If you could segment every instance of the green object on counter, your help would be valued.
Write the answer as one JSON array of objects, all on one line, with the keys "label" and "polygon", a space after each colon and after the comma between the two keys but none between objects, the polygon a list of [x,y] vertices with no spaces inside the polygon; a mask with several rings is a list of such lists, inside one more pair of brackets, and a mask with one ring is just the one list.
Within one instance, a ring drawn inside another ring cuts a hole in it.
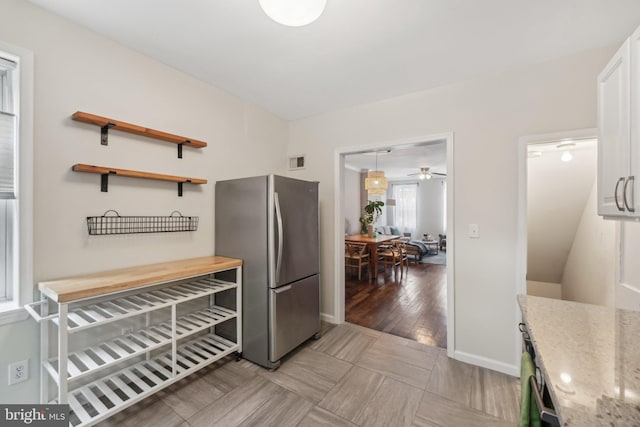
[{"label": "green object on counter", "polygon": [[535,376],[535,367],[531,355],[527,352],[523,352],[521,360],[521,412],[518,427],[541,427],[540,413],[537,406],[531,387],[530,378]]}]

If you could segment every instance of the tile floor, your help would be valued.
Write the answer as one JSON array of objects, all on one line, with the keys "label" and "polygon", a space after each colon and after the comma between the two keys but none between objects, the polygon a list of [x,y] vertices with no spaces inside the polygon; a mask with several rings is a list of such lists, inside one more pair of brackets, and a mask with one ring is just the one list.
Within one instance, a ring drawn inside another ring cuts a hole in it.
[{"label": "tile floor", "polygon": [[232,358],[225,359],[201,371],[99,424],[103,427],[116,426],[191,427],[210,426],[386,426],[466,427],[483,426],[512,426],[517,424],[519,403],[519,384],[516,378],[449,359],[445,350],[351,324],[347,323],[334,327],[328,324],[321,340],[308,342],[286,358],[278,370],[271,372],[244,360],[237,362]]}]

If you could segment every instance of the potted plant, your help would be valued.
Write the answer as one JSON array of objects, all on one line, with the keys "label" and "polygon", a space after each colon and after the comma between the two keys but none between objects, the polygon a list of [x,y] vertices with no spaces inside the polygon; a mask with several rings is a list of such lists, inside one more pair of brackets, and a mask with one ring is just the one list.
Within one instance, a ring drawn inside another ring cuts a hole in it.
[{"label": "potted plant", "polygon": [[373,237],[373,225],[378,219],[382,213],[382,206],[384,206],[384,202],[380,201],[373,201],[369,200],[367,204],[364,208],[365,214],[359,218],[361,226],[361,230],[362,234],[367,233],[369,237]]}]

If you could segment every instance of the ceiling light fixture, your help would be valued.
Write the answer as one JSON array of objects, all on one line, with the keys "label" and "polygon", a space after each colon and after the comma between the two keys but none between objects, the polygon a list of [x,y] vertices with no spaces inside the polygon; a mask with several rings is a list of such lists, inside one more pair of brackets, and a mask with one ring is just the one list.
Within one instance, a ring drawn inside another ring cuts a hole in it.
[{"label": "ceiling light fixture", "polygon": [[323,12],[326,6],[327,0],[258,0],[261,7],[267,16],[279,23],[286,26],[297,27],[307,25],[318,19]]},{"label": "ceiling light fixture", "polygon": [[429,167],[420,167],[420,172],[408,174],[407,176],[414,176],[419,178],[417,179],[423,180],[425,179],[430,180],[434,175],[446,177],[446,174],[435,172],[431,172]]},{"label": "ceiling light fixture", "polygon": [[555,147],[563,152],[561,156],[561,161],[565,162],[569,162],[573,159],[573,155],[570,151],[571,148],[575,148],[576,144],[572,142],[569,142],[565,143],[561,143]]},{"label": "ceiling light fixture", "polygon": [[385,195],[388,187],[388,182],[385,176],[383,171],[378,171],[377,158],[377,151],[376,154],[376,170],[368,172],[367,177],[365,180],[365,188],[369,195]]}]

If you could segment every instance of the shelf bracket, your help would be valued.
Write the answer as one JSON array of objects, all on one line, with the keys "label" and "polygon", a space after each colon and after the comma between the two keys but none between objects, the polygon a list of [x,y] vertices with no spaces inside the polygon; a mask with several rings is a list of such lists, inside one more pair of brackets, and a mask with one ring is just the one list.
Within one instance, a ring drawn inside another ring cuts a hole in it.
[{"label": "shelf bracket", "polygon": [[182,182],[178,182],[178,196],[181,197],[183,196],[183,183],[191,183],[192,181],[188,179],[186,181]]},{"label": "shelf bracket", "polygon": [[184,142],[177,144],[178,154],[178,158],[181,159],[183,158],[182,151],[183,145],[192,143],[190,142],[192,141],[187,139]]},{"label": "shelf bracket", "polygon": [[116,172],[114,171],[109,171],[109,173],[101,174],[101,192],[108,192],[108,178],[110,174],[116,175]]},{"label": "shelf bracket", "polygon": [[101,127],[101,145],[103,145],[107,146],[108,144],[108,132],[109,128],[116,126],[116,124],[112,122],[108,122],[107,124]]}]

